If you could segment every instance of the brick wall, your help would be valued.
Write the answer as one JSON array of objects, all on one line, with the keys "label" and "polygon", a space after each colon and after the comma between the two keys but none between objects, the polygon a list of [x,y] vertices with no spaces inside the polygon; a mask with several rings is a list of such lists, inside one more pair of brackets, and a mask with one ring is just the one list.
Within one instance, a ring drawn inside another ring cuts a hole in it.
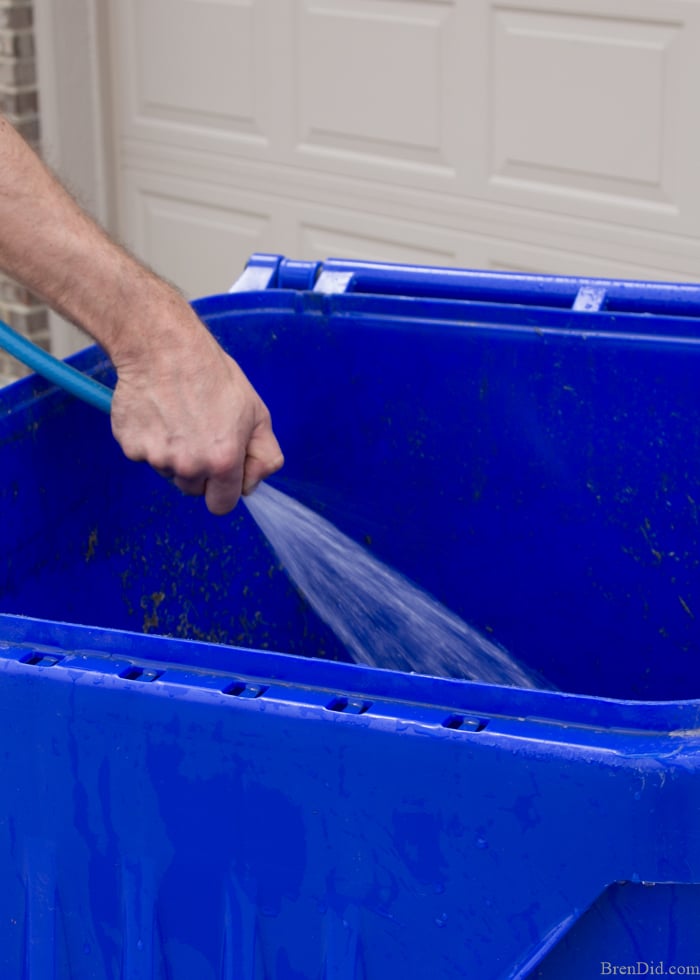
[{"label": "brick wall", "polygon": [[[0,0],[0,110],[33,146],[38,149],[40,137],[38,95],[34,44],[32,0]],[[0,318],[47,348],[49,341],[47,309],[24,289],[0,274]],[[0,351],[0,384],[27,372],[22,365]]]}]

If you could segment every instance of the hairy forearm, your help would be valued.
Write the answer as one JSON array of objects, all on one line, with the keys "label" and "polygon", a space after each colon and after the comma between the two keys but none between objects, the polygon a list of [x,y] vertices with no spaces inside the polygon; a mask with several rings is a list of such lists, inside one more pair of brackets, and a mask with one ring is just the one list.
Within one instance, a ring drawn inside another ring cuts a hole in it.
[{"label": "hairy forearm", "polygon": [[179,293],[122,249],[82,210],[5,119],[0,116],[0,268],[43,298],[52,307],[85,330],[106,349],[118,372],[111,413],[112,429],[128,458],[147,461],[160,472],[173,477],[177,486],[186,493],[203,494],[212,513],[228,513],[242,493],[250,493],[255,485],[282,465],[283,457],[271,427],[269,412],[235,361],[225,353]]},{"label": "hairy forearm", "polygon": [[[145,347],[159,344],[158,330],[168,321],[167,308],[184,303],[179,295],[114,242],[77,204],[6,120],[0,118],[0,268],[42,298],[51,307],[88,332],[117,360],[142,354]],[[151,325],[147,335],[137,326],[145,321]]]}]

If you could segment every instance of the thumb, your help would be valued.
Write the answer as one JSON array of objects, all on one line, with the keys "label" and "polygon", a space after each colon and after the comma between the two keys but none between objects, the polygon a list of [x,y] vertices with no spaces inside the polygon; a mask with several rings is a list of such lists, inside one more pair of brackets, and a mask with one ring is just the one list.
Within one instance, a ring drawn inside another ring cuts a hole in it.
[{"label": "thumb", "polygon": [[273,432],[270,421],[266,419],[257,426],[253,432],[247,446],[242,491],[243,495],[248,495],[254,491],[260,482],[281,468],[284,463],[284,457],[278,442]]}]

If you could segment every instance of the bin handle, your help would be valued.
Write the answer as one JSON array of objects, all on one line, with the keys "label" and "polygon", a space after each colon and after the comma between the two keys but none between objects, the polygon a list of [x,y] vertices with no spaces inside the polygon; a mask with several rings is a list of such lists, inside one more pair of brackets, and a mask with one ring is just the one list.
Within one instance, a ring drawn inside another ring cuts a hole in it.
[{"label": "bin handle", "polygon": [[110,414],[113,393],[112,389],[89,377],[45,351],[0,320],[0,347],[46,379],[105,413]]}]

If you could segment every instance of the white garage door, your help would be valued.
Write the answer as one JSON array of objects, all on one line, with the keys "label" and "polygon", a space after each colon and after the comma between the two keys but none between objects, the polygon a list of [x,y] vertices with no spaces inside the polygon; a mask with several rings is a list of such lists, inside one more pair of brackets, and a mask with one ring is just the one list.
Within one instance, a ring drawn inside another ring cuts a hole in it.
[{"label": "white garage door", "polygon": [[700,3],[681,0],[416,0],[109,0],[114,168],[121,235],[144,257],[193,296],[226,288],[254,250],[276,251],[298,258],[354,257],[559,273],[689,279],[700,275],[700,144],[696,105],[700,82]]}]

